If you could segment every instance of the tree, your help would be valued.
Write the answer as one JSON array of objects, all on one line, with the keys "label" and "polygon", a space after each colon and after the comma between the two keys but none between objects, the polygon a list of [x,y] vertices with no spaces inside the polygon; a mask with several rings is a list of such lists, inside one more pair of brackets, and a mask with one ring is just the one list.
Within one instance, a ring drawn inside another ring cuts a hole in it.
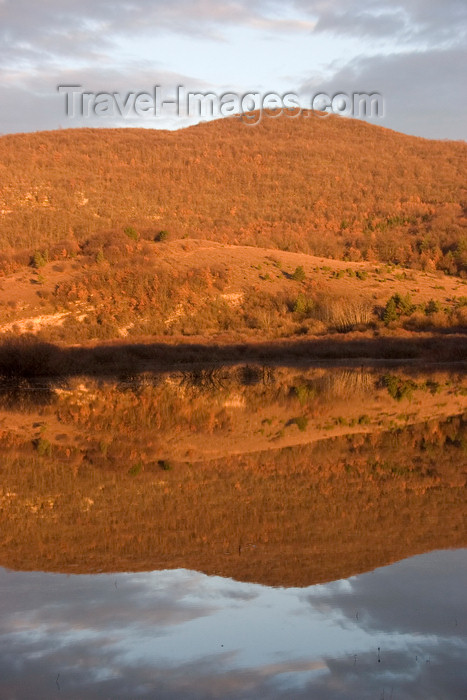
[{"label": "tree", "polygon": [[396,303],[393,296],[391,297],[386,304],[386,306],[383,315],[383,320],[386,325],[393,321],[397,320],[398,316]]},{"label": "tree", "polygon": [[292,275],[292,279],[296,281],[302,282],[305,280],[306,276],[303,266],[298,266]]}]

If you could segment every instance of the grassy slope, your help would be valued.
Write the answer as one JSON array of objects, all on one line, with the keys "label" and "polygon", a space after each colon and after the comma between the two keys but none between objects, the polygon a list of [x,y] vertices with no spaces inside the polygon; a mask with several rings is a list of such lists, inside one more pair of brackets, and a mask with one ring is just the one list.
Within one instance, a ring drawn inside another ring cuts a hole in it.
[{"label": "grassy slope", "polygon": [[[321,337],[344,329],[346,312],[352,322],[349,326],[369,337],[395,334],[408,336],[416,332],[460,332],[467,323],[464,302],[467,295],[467,284],[464,279],[439,273],[418,271],[365,262],[343,262],[308,255],[253,247],[233,246],[207,241],[186,239],[159,243],[131,243],[127,240],[114,253],[109,249],[108,259],[98,263],[93,255],[47,263],[37,271],[27,267],[4,276],[0,282],[0,334],[5,336],[31,332],[38,333],[42,340],[75,343],[100,340],[190,341],[223,343],[298,337]],[[388,299],[396,292],[410,297],[416,312],[387,327],[381,320],[381,313]],[[298,266],[306,273],[303,282],[292,278]],[[429,300],[435,301],[435,312],[426,314]]]}]

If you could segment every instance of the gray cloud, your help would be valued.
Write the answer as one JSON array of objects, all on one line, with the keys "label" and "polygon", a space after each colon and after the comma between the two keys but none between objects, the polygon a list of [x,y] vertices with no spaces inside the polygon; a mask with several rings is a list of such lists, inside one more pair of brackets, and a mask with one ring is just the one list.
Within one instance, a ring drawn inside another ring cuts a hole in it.
[{"label": "gray cloud", "polygon": [[315,78],[301,85],[299,89],[303,95],[324,91],[331,95],[337,92],[378,92],[383,95],[385,102],[385,119],[374,122],[406,133],[433,138],[467,139],[467,94],[464,87],[467,58],[467,48],[454,48],[446,50],[435,50],[357,58],[335,73],[332,78],[320,83]]},{"label": "gray cloud", "polygon": [[274,6],[278,0],[263,4],[261,0],[217,2],[217,0],[205,0],[202,4],[191,0],[174,0],[170,3],[159,0],[135,0],[129,2],[102,0],[72,0],[65,4],[59,0],[50,0],[45,6],[28,0],[5,0],[0,6],[0,34],[4,48],[3,55],[5,61],[10,50],[23,51],[25,58],[39,52],[44,56],[80,56],[90,50],[94,52],[97,46],[102,50],[116,42],[119,36],[134,36],[140,34],[158,34],[169,31],[173,33],[222,40],[222,29],[227,26],[250,26],[277,31],[308,31],[314,26],[309,20],[297,21],[268,16],[265,10],[269,5]]},{"label": "gray cloud", "polygon": [[461,43],[466,36],[467,26],[467,4],[462,0],[451,0],[428,2],[421,0],[405,0],[393,3],[385,0],[295,0],[294,7],[303,16],[298,19],[289,19],[278,16],[283,4],[277,0],[230,0],[220,3],[215,0],[205,0],[202,4],[191,0],[174,0],[170,3],[151,0],[134,0],[130,2],[103,0],[72,0],[66,4],[58,0],[51,0],[46,3],[34,3],[29,0],[5,0],[0,5],[0,34],[4,48],[3,57],[6,61],[9,51],[23,52],[24,61],[33,58],[40,51],[42,56],[79,56],[88,51],[102,50],[116,41],[119,36],[147,33],[173,32],[217,39],[222,37],[224,27],[249,26],[270,31],[289,32],[305,31],[328,32],[345,35],[391,38],[396,43],[419,40],[429,41],[432,46],[440,42]]},{"label": "gray cloud", "polygon": [[[75,82],[91,89],[126,91],[140,88],[146,90],[155,83],[211,89],[217,88],[206,84],[202,76],[181,75],[170,71],[170,56],[136,64],[119,52],[120,42],[178,35],[219,43],[219,56],[222,57],[222,45],[228,45],[228,29],[247,28],[258,38],[288,37],[292,42],[294,36],[327,37],[338,42],[340,38],[357,38],[361,43],[361,56],[350,55],[347,62],[320,68],[330,77],[321,86],[349,93],[351,83],[356,91],[375,90],[383,93],[387,103],[387,118],[384,124],[395,129],[429,137],[465,138],[465,92],[461,88],[466,57],[464,46],[467,41],[467,3],[463,0],[354,0],[296,0],[286,8],[280,0],[205,0],[201,3],[190,0],[174,0],[170,3],[160,0],[68,0],[49,0],[44,4],[30,0],[1,0],[0,5],[0,65],[1,133],[83,125],[67,123],[57,111],[60,103],[54,87],[59,83]],[[148,125],[140,120],[123,122],[98,119],[85,122],[87,126]],[[167,119],[153,126],[170,126]],[[162,69],[158,76],[153,74],[154,67]],[[171,126],[182,126],[185,122],[178,120]],[[291,82],[300,80],[290,75]],[[252,66],[252,81],[256,75]]]},{"label": "gray cloud", "polygon": [[426,700],[426,698],[440,698],[451,700],[464,697],[467,686],[467,667],[465,663],[467,648],[465,643],[447,643],[442,646],[437,642],[425,640],[415,649],[407,649],[394,652],[382,652],[380,664],[378,663],[376,651],[370,654],[357,655],[357,659],[326,659],[329,673],[317,679],[308,689],[314,694],[297,694],[297,700],[308,697],[315,697],[325,700],[346,700],[350,698],[359,698],[359,700],[372,700],[376,698],[403,698],[407,700]]},{"label": "gray cloud", "polygon": [[308,600],[311,606],[331,606],[334,611],[339,610],[343,616],[341,620],[343,625],[355,621],[358,611],[358,624],[368,632],[383,631],[387,633],[425,635],[429,638],[451,638],[456,643],[467,644],[467,621],[465,617],[467,610],[464,583],[467,577],[467,559],[462,551],[447,550],[414,557],[380,569],[349,579],[349,584],[344,590],[339,582],[313,588]]},{"label": "gray cloud", "polygon": [[339,35],[368,36],[378,38],[386,36],[398,43],[421,41],[428,41],[431,46],[445,42],[460,45],[465,38],[467,30],[467,6],[464,0],[437,0],[430,2],[423,0],[397,0],[393,3],[386,0],[295,0],[295,6],[317,18],[316,31],[330,31]]},{"label": "gray cloud", "polygon": [[[78,69],[57,71],[51,68],[47,73],[19,74],[13,71],[4,73],[3,80],[0,84],[0,133],[21,132],[62,128],[91,127],[119,127],[126,126],[145,127],[172,127],[174,120],[167,109],[157,120],[150,116],[146,119],[137,116],[125,118],[96,116],[71,118],[66,116],[65,101],[65,94],[57,91],[58,85],[82,85],[82,89],[94,92],[117,92],[123,96],[129,91],[152,91],[155,85],[167,86],[167,97],[172,87],[183,84],[188,90],[206,90],[210,87],[204,82],[192,76],[136,64],[128,63],[123,70],[97,65],[84,71]],[[176,125],[181,126],[184,120],[176,118]]]},{"label": "gray cloud", "polygon": [[394,12],[383,12],[380,14],[374,14],[370,12],[358,12],[345,11],[335,14],[323,14],[320,18],[316,26],[316,31],[331,31],[340,34],[344,34],[375,37],[395,36],[399,42],[404,38],[407,38],[406,19],[403,12],[397,10]]}]

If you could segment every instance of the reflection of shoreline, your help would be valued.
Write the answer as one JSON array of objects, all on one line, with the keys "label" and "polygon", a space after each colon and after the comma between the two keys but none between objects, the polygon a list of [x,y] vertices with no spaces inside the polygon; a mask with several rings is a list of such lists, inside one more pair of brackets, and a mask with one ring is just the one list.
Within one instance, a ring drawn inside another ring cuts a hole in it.
[{"label": "reflection of shoreline", "polygon": [[25,456],[41,454],[74,462],[85,456],[99,466],[126,464],[132,460],[143,465],[163,459],[195,463],[218,458],[310,444],[321,440],[404,429],[408,426],[434,419],[441,421],[467,410],[467,378],[462,371],[448,372],[445,368],[426,373],[415,367],[400,369],[334,366],[330,368],[289,368],[250,364],[226,367],[196,368],[184,371],[120,375],[119,381],[76,377],[51,387],[42,379],[0,384],[0,444],[5,452],[16,450]]},{"label": "reflection of shoreline", "polygon": [[467,422],[463,416],[451,416],[445,421],[433,420],[399,430],[338,437],[311,444],[195,462],[143,459],[150,445],[141,445],[141,452],[124,451],[125,437],[105,455],[99,448],[54,456],[22,453],[13,449],[3,455],[0,494],[0,564],[13,569],[58,571],[71,573],[188,568],[244,580],[283,586],[301,586],[343,578],[419,553],[436,549],[466,546],[465,509]]},{"label": "reflection of shoreline", "polygon": [[407,365],[415,361],[422,361],[426,366],[441,363],[465,366],[467,354],[467,335],[462,333],[399,337],[386,336],[367,338],[358,333],[347,333],[313,338],[308,340],[290,340],[248,343],[209,343],[193,340],[167,340],[125,344],[121,342],[112,342],[100,345],[64,346],[42,342],[31,336],[13,337],[0,344],[0,375],[5,378],[25,378],[40,377],[52,379],[64,379],[77,376],[87,375],[98,378],[108,378],[129,372],[162,371],[181,369],[196,366],[214,367],[243,363],[260,363],[292,367],[319,366],[325,363],[378,365],[385,362]]}]

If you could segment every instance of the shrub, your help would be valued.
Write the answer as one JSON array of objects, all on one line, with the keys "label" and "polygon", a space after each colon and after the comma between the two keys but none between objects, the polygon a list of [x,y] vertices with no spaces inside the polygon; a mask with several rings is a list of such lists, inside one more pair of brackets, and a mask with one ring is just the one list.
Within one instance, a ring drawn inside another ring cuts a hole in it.
[{"label": "shrub", "polygon": [[129,476],[134,476],[138,475],[141,471],[143,466],[141,459],[137,464],[133,465],[128,471]]},{"label": "shrub", "polygon": [[167,240],[169,236],[169,234],[167,230],[161,230],[155,237],[155,241],[160,242]]},{"label": "shrub", "polygon": [[441,306],[439,302],[435,300],[431,299],[432,300],[429,300],[425,307],[425,313],[426,315],[430,315],[440,311],[441,310]]},{"label": "shrub", "polygon": [[52,452],[52,446],[48,440],[43,438],[40,438],[36,441],[35,446],[39,456],[51,456]]},{"label": "shrub", "polygon": [[383,321],[387,324],[398,319],[402,315],[409,315],[413,313],[416,307],[412,302],[409,294],[403,295],[396,293],[387,301],[383,314]]},{"label": "shrub", "polygon": [[127,237],[133,240],[137,241],[139,237],[137,232],[135,228],[129,226],[124,228],[124,232]]},{"label": "shrub", "polygon": [[411,399],[413,392],[417,387],[417,384],[411,380],[405,380],[395,375],[387,374],[381,378],[381,384],[386,387],[389,394],[394,400],[400,401],[405,398]]},{"label": "shrub", "polygon": [[38,269],[44,266],[45,266],[48,261],[48,251],[44,251],[42,254],[40,251],[36,251],[33,256],[32,261],[31,263],[34,268]]},{"label": "shrub", "polygon": [[294,312],[303,315],[305,315],[311,312],[314,306],[314,304],[312,300],[308,298],[303,294],[299,294],[294,304],[293,309]]},{"label": "shrub", "polygon": [[308,418],[305,416],[300,416],[295,418],[291,421],[296,425],[297,425],[298,429],[303,432],[306,430],[308,423]]},{"label": "shrub", "polygon": [[292,275],[292,279],[299,282],[303,282],[305,280],[306,276],[303,266],[297,266],[295,270]]},{"label": "shrub", "polygon": [[415,307],[411,300],[409,293],[403,296],[398,293],[394,294],[394,298],[397,307],[401,314],[406,315],[410,315],[415,309]]},{"label": "shrub", "polygon": [[383,314],[383,320],[386,325],[392,322],[397,320],[398,316],[397,308],[396,303],[393,297],[391,297],[386,304]]},{"label": "shrub", "polygon": [[107,457],[108,452],[109,444],[103,440],[102,439],[99,443],[99,449],[101,453],[104,457]]},{"label": "shrub", "polygon": [[340,332],[346,332],[351,330],[356,326],[366,326],[372,322],[373,310],[371,303],[366,300],[358,298],[325,298],[320,302],[321,310],[321,315],[324,321],[333,326]]},{"label": "shrub", "polygon": [[301,405],[305,405],[307,403],[311,400],[317,397],[318,393],[317,389],[313,386],[309,384],[302,384],[294,387],[294,392],[299,401]]}]

